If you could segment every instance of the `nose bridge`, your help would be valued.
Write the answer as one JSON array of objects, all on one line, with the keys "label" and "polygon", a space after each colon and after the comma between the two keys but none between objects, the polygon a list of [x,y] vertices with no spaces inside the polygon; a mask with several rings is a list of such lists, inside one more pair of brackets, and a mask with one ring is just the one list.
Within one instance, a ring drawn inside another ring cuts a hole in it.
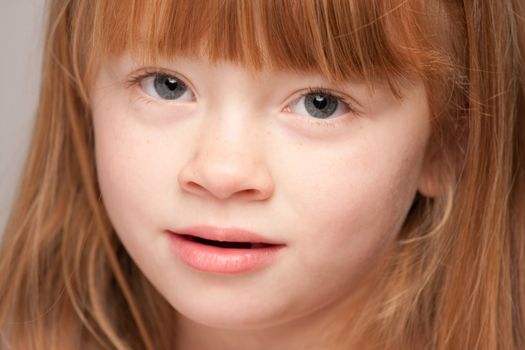
[{"label": "nose bridge", "polygon": [[203,138],[214,146],[236,147],[243,143],[248,142],[255,137],[252,133],[257,133],[257,129],[253,126],[257,124],[257,113],[256,102],[251,95],[246,93],[246,91],[252,91],[254,79],[243,70],[238,67],[232,67],[228,66],[225,70],[220,72],[215,78],[217,84],[221,87],[219,92],[215,92],[211,97],[205,112],[203,132]]},{"label": "nose bridge", "polygon": [[256,126],[257,122],[254,118],[249,116],[251,112],[246,108],[240,108],[238,105],[236,109],[232,108],[215,109],[206,113],[207,117],[203,121],[203,125],[201,137],[197,151],[197,156],[206,158],[208,162],[218,162],[216,166],[230,167],[235,166],[240,166],[251,158],[255,158],[261,146],[261,144]]},{"label": "nose bridge", "polygon": [[203,119],[200,136],[192,158],[180,173],[179,182],[183,188],[194,193],[210,195],[220,199],[225,199],[235,195],[254,196],[258,198],[264,198],[272,194],[273,188],[271,177],[264,161],[264,141],[258,127],[259,122],[245,104],[239,103],[232,106],[221,105],[222,109],[209,110]]}]

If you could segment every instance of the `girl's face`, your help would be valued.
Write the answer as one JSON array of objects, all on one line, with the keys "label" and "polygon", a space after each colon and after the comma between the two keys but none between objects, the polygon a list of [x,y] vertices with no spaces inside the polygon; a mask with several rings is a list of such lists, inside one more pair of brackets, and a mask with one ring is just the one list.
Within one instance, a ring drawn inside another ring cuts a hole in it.
[{"label": "girl's face", "polygon": [[[92,92],[92,108],[95,128],[97,169],[104,203],[118,236],[138,266],[175,309],[186,317],[202,325],[226,329],[258,329],[303,320],[342,302],[361,288],[365,277],[381,262],[386,250],[398,233],[417,191],[424,191],[427,183],[424,158],[430,127],[427,99],[422,83],[417,80],[402,87],[403,99],[396,99],[386,86],[377,85],[373,91],[360,82],[334,84],[315,74],[267,70],[253,72],[232,63],[211,64],[206,58],[190,57],[164,61],[155,70],[138,66],[126,55],[101,65]],[[236,227],[254,232],[284,246],[269,264],[254,270],[225,273],[201,270],[184,262],[174,253],[172,237],[183,228],[202,225],[224,228]]]}]

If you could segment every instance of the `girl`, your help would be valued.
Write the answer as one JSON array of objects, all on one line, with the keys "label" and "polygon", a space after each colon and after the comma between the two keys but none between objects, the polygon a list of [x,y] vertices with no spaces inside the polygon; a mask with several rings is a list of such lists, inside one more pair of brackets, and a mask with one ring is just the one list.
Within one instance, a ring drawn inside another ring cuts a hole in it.
[{"label": "girl", "polygon": [[0,324],[4,349],[525,349],[524,313],[525,219],[525,124],[525,4],[523,0],[478,1],[382,0],[297,1],[277,0],[166,1],[53,0],[50,4],[40,103],[30,154],[0,253]]}]

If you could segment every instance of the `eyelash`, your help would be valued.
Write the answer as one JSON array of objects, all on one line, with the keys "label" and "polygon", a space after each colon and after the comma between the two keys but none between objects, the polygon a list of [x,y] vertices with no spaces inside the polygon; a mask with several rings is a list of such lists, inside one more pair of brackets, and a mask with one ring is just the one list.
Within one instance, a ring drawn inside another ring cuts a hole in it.
[{"label": "eyelash", "polygon": [[172,76],[179,78],[178,75],[174,74],[174,73],[159,69],[145,69],[143,70],[142,70],[132,74],[127,78],[126,83],[128,88],[135,86],[135,85],[139,85],[142,80],[151,76],[158,74],[164,74]]},{"label": "eyelash", "polygon": [[[349,113],[357,117],[359,116],[359,112],[354,108],[354,101],[352,101],[347,97],[335,91],[321,87],[308,87],[294,100],[287,105],[287,106],[305,96],[311,94],[323,94],[330,95],[338,99],[339,102],[345,104],[350,111]],[[172,76],[182,80],[189,88],[193,89],[186,79],[182,79],[179,75],[169,71],[157,68],[158,69],[144,69],[129,76],[126,81],[126,87],[129,88],[140,85],[141,81],[146,78],[159,74],[164,74]],[[348,117],[340,117],[323,119],[309,118],[302,116],[302,118],[307,124],[309,128],[324,128],[322,127],[334,128],[352,119]],[[156,99],[145,97],[141,97],[145,103],[159,102]]]}]

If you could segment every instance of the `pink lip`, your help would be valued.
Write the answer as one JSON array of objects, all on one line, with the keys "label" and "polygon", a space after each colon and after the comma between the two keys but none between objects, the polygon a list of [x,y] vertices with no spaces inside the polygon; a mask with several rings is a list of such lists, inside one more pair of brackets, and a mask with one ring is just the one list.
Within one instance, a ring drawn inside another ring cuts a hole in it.
[{"label": "pink lip", "polygon": [[278,245],[282,245],[282,243],[271,240],[250,231],[238,228],[223,228],[208,226],[194,226],[192,227],[182,228],[172,232],[173,233],[200,237],[205,239],[218,241],[241,242],[262,243]]},{"label": "pink lip", "polygon": [[[218,228],[206,226],[199,226],[180,230],[176,232],[168,231],[172,250],[175,256],[187,265],[200,271],[227,274],[235,274],[244,273],[261,269],[272,263],[279,255],[279,253],[286,245],[277,243],[253,233],[241,229],[233,228]],[[240,242],[263,243],[268,244],[268,246],[248,248],[228,248],[200,243],[196,241],[191,240],[188,235],[215,241]]]}]

